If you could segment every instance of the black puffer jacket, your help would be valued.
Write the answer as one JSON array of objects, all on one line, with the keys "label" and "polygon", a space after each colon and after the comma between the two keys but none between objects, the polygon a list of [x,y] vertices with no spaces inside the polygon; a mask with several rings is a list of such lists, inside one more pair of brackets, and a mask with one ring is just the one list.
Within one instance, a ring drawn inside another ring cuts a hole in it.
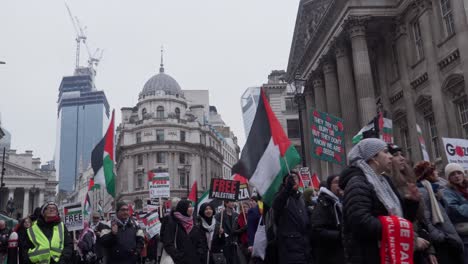
[{"label": "black puffer jacket", "polygon": [[101,232],[101,239],[100,241],[107,252],[108,256],[108,262],[118,264],[134,264],[137,260],[144,245],[144,234],[136,222],[130,219],[127,222],[125,226],[119,221],[116,221],[118,226],[118,231],[116,235],[112,234],[111,229],[103,229]]},{"label": "black puffer jacket", "polygon": [[289,190],[283,187],[279,192],[273,202],[273,208],[275,216],[275,222],[277,226],[277,240],[278,246],[279,264],[284,264],[295,263],[293,264],[309,263],[310,258],[308,234],[309,226],[309,221],[304,199],[302,197],[301,193]]},{"label": "black puffer jacket", "polygon": [[[58,264],[63,264],[70,263],[72,259],[73,251],[73,243],[72,239],[69,235],[69,232],[64,225],[64,247]],[[38,218],[37,223],[42,232],[47,237],[49,241],[52,239],[53,231],[54,226],[58,225],[61,222],[46,223],[42,216]],[[31,241],[28,235],[26,246],[22,248],[23,252],[23,263],[27,264],[32,263],[29,259],[28,254],[28,250],[35,247]],[[57,262],[51,260],[50,264],[54,264]]]},{"label": "black puffer jacket", "polygon": [[208,252],[206,240],[202,235],[202,233],[199,228],[195,225],[194,226],[189,234],[187,234],[182,225],[178,223],[178,222],[172,214],[165,219],[163,231],[161,239],[164,249],[172,258],[175,264],[206,264],[206,252]]},{"label": "black puffer jacket", "polygon": [[318,198],[318,202],[313,211],[311,218],[312,236],[314,247],[315,264],[340,264],[344,263],[344,252],[341,235],[341,231],[342,213],[339,206],[335,206],[336,201],[329,195],[322,190]]},{"label": "black puffer jacket", "polygon": [[[379,200],[373,186],[367,180],[362,170],[356,167],[349,167],[344,170],[340,176],[339,187],[344,190],[343,209],[343,244],[347,263],[366,264],[371,264],[380,263],[380,258],[378,244],[381,239],[382,226],[377,216],[385,216],[389,214],[385,207]],[[409,201],[402,202],[400,198],[403,209],[406,218],[411,221],[413,216],[409,217],[408,212],[416,211],[418,203]],[[399,197],[398,193],[388,178],[384,177],[387,180],[397,196]]]}]

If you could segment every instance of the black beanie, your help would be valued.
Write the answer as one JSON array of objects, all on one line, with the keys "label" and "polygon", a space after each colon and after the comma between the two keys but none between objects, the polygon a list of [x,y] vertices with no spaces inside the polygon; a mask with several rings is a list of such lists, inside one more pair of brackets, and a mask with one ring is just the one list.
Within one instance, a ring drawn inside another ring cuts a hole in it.
[{"label": "black beanie", "polygon": [[185,216],[188,216],[187,212],[189,207],[190,207],[191,202],[189,200],[185,199],[179,201],[176,207],[176,209],[175,211],[180,213]]}]

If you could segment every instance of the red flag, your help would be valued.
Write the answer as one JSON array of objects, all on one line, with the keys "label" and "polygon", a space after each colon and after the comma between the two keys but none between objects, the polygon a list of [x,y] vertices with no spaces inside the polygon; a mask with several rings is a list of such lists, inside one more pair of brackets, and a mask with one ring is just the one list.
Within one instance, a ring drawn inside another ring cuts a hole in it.
[{"label": "red flag", "polygon": [[314,189],[319,189],[320,187],[320,181],[316,173],[314,173],[312,177],[312,185]]},{"label": "red flag", "polygon": [[133,204],[128,204],[129,210],[129,215],[132,217],[134,213],[134,211],[132,205]]},{"label": "red flag", "polygon": [[239,184],[246,184],[248,183],[248,179],[247,179],[239,174],[237,173],[231,176],[231,180],[238,181],[241,183]]},{"label": "red flag", "polygon": [[188,197],[188,200],[193,201],[191,202],[196,202],[197,200],[197,183],[195,180],[194,182],[191,189],[190,193]]},{"label": "red flag", "polygon": [[148,174],[148,181],[152,181],[152,180],[155,175],[155,173],[151,171],[148,171],[147,176]]}]

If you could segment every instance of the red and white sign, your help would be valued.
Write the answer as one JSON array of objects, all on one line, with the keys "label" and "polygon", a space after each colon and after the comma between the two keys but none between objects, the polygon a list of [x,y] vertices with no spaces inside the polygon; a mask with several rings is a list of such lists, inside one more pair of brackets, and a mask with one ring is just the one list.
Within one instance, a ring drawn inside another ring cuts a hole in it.
[{"label": "red and white sign", "polygon": [[448,138],[442,138],[444,146],[444,147],[447,157],[449,163],[457,163],[461,165],[465,170],[468,170],[468,140],[464,139]]}]

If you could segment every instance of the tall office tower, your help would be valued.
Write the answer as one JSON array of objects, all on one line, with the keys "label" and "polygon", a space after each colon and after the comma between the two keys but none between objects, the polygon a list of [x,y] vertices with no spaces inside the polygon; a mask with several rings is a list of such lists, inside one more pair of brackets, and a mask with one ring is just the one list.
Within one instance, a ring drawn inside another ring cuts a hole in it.
[{"label": "tall office tower", "polygon": [[241,99],[241,105],[244,125],[244,129],[246,138],[248,137],[253,121],[254,120],[261,89],[260,87],[250,87],[246,89],[246,91],[242,94]]},{"label": "tall office tower", "polygon": [[55,158],[55,162],[60,191],[73,192],[80,172],[84,171],[90,166],[91,160],[91,153],[94,147],[102,138],[104,130],[109,118],[109,105],[104,92],[96,90],[94,82],[95,72],[93,68],[87,67],[80,67],[75,70],[75,75],[63,77],[59,90],[58,105],[57,136],[57,140]]}]

